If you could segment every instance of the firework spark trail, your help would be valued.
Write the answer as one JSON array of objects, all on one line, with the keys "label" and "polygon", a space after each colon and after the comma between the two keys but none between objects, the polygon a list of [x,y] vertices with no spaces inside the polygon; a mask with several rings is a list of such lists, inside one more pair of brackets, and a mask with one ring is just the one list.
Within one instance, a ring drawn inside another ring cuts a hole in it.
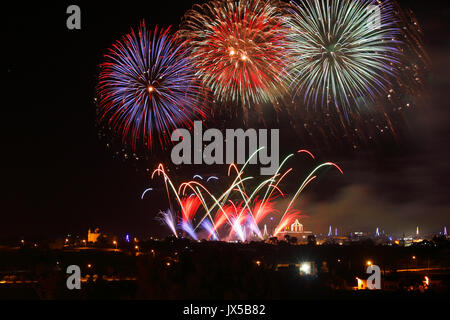
[{"label": "firework spark trail", "polygon": [[257,225],[261,222],[270,214],[276,212],[273,201],[269,200],[265,202],[261,201],[255,200],[253,207],[254,217],[254,223]]},{"label": "firework spark trail", "polygon": [[[197,229],[203,221],[205,219],[208,217],[213,221],[211,215],[211,211],[217,206],[224,213],[228,220],[231,225],[231,221],[225,211],[223,211],[223,205],[227,202],[229,197],[231,193],[236,187],[240,185],[244,186],[244,181],[254,179],[250,177],[243,179],[242,180],[242,176],[245,169],[250,163],[253,158],[257,156],[258,153],[265,149],[262,147],[254,152],[249,158],[243,166],[240,171],[234,163],[229,166],[228,172],[229,176],[233,167],[236,171],[237,175],[235,179],[232,184],[225,193],[224,193],[217,199],[211,194],[207,188],[200,184],[193,181],[191,182],[180,185],[179,192],[183,189],[183,194],[188,186],[190,188],[195,192],[200,190],[192,188],[194,184],[206,191],[209,196],[215,201],[212,207],[208,209],[206,204],[203,202],[206,210],[206,214],[201,220],[195,229]],[[244,195],[241,196],[245,199]]]},{"label": "firework spark trail", "polygon": [[310,151],[306,150],[300,150],[296,153],[300,154],[304,153],[308,155],[314,160],[316,159],[315,157]]},{"label": "firework spark trail", "polygon": [[[255,187],[251,194],[247,194],[244,190],[244,183],[253,179],[249,177],[243,177],[243,173],[250,160],[250,158],[240,171],[235,165],[230,165],[229,175],[232,169],[236,169],[236,177],[230,187],[222,194],[216,197],[201,183],[197,181],[183,182],[177,189],[166,173],[163,165],[159,165],[152,175],[152,179],[157,175],[162,175],[165,182],[170,188],[178,201],[182,216],[180,228],[192,238],[198,240],[196,231],[200,226],[208,232],[208,238],[219,238],[218,231],[228,223],[230,230],[227,238],[231,240],[235,235],[241,242],[250,239],[252,235],[263,238],[259,225],[271,213],[277,212],[274,208],[276,198],[285,195],[277,186],[293,169],[288,170],[280,176],[281,169],[293,155],[289,155],[282,163],[276,174]],[[306,217],[293,209],[294,203],[310,183],[316,179],[318,171],[327,167],[333,167],[343,174],[342,169],[334,163],[328,162],[317,166],[303,182],[289,203],[275,230],[275,236],[295,218]],[[200,206],[204,208],[205,213],[197,227],[192,226],[193,217],[200,212]],[[265,196],[262,200],[258,200],[258,194],[266,188]],[[195,194],[191,197],[186,196],[188,189]],[[214,219],[211,214],[213,210],[217,210]],[[272,196],[275,191],[279,192],[279,196]],[[311,154],[304,150],[300,153]],[[260,149],[253,156],[262,150]]]},{"label": "firework spark trail", "polygon": [[[217,232],[225,223],[233,214],[234,207],[231,203],[231,205],[227,205],[218,210],[214,224],[213,229],[214,232]],[[231,220],[230,223],[231,225]]]},{"label": "firework spark trail", "polygon": [[143,192],[141,196],[141,200],[143,200],[145,196],[148,192],[153,191],[153,188],[149,188],[147,189]]},{"label": "firework spark trail", "polygon": [[181,200],[181,205],[180,203],[182,215],[181,228],[184,231],[195,240],[198,240],[197,234],[196,234],[193,226],[192,221],[198,210],[201,205],[201,200],[197,197],[188,197]]},{"label": "firework spark trail", "polygon": [[[223,209],[223,205],[220,202],[223,198],[227,196],[227,192],[222,195],[217,200],[212,193],[203,185],[194,181],[186,182],[180,185],[179,190],[184,190],[178,193],[185,193],[187,187],[193,190],[195,195],[202,200],[202,204],[206,212],[206,213],[201,220],[195,229],[198,229],[204,220],[209,217],[212,222],[213,220],[211,213],[215,207],[219,207],[219,210],[223,213],[230,223],[231,223],[227,214]],[[208,207],[208,205],[202,196],[201,189],[212,199],[214,203],[212,207]],[[233,190],[233,185],[230,189],[229,193]]]},{"label": "firework spark trail", "polygon": [[199,198],[195,197],[187,197],[189,198],[182,199],[181,203],[182,217],[183,222],[191,222],[198,210],[201,205],[201,202]]},{"label": "firework spark trail", "polygon": [[264,240],[263,235],[258,225],[257,221],[250,216],[249,216],[247,220],[247,224],[249,232],[249,235],[245,238],[249,239],[252,235],[256,235],[259,239]]},{"label": "firework spark trail", "polygon": [[166,187],[168,199],[170,206],[172,207],[171,197],[169,191],[169,186],[171,187],[172,191],[175,195],[182,212],[182,219],[181,228],[189,234],[195,233],[195,231],[198,227],[194,228],[189,220],[184,218],[192,214],[192,209],[187,211],[184,209],[185,203],[189,200],[182,200],[180,196],[181,192],[179,191],[184,188],[183,195],[187,187],[190,187],[194,192],[194,197],[189,197],[189,199],[200,199],[200,202],[203,206],[207,212],[207,213],[200,223],[208,216],[213,222],[213,219],[210,214],[210,208],[209,210],[206,203],[204,200],[199,188],[195,188],[191,185],[196,184],[202,188],[209,195],[220,208],[222,208],[218,202],[210,192],[207,188],[200,184],[193,181],[181,184],[178,191],[175,187],[172,181],[166,172],[163,164],[160,164],[155,170],[152,174],[151,179],[153,180],[157,174],[158,176],[162,175],[163,176]]},{"label": "firework spark trail", "polygon": [[321,168],[325,167],[330,166],[334,167],[339,170],[339,171],[342,175],[344,174],[342,169],[334,163],[329,162],[321,165],[315,168],[311,173],[305,180],[300,187],[290,202],[286,210],[281,219],[283,222],[283,220],[290,210],[291,210],[294,203],[298,198],[303,191],[311,182],[317,178],[317,177],[313,175],[316,174]]},{"label": "firework spark trail", "polygon": [[[244,226],[248,216],[247,215],[242,213],[243,210],[241,205],[237,206],[232,205],[234,206],[234,214],[231,219],[232,223],[231,224],[231,228],[228,236],[228,240],[229,242],[232,238],[235,233],[241,241],[245,242],[246,238]],[[239,214],[237,213],[240,212]]]},{"label": "firework spark trail", "polygon": [[197,241],[198,241],[198,237],[197,234],[194,229],[192,223],[188,222],[186,222],[182,221],[180,227],[181,225],[181,229],[185,232],[193,239]]},{"label": "firework spark trail", "polygon": [[[268,185],[268,190],[272,189],[279,191],[281,195],[283,195],[282,191],[277,187],[278,183],[283,179],[280,179],[276,186],[271,185],[275,180],[278,175],[277,175],[265,181],[255,188],[255,189],[250,197],[242,190],[237,185],[237,191],[242,197],[244,201],[245,205],[240,207],[241,209],[238,218],[244,214],[248,214],[248,219],[255,222],[255,221],[262,220],[267,213],[263,211],[268,209],[268,203],[269,199],[265,199],[261,201],[258,207],[251,208],[250,205],[251,202],[264,187],[264,186]],[[262,234],[259,228],[256,223],[256,225],[251,227],[255,227],[258,229],[255,233],[263,240]],[[258,215],[255,218],[254,211]],[[255,208],[258,210],[256,212]]]},{"label": "firework spark trail", "polygon": [[208,182],[212,181],[213,180],[217,181],[220,179],[218,177],[212,176],[208,178],[207,181]]},{"label": "firework spark trail", "polygon": [[[244,191],[245,187],[243,182],[245,181],[241,177],[246,167],[251,161],[253,157],[257,156],[258,153],[265,149],[263,147],[254,152],[247,161],[244,165],[240,172],[237,167],[233,163],[229,168],[228,173],[230,176],[231,169],[234,168],[237,174],[237,177],[231,188],[229,190],[233,190],[232,188],[237,188],[245,203],[245,205],[240,212],[238,218],[244,213],[244,210],[248,210],[248,212],[252,219],[255,220],[254,215],[253,217],[253,212],[250,207],[250,203],[257,194],[265,185],[274,181],[277,174],[272,178],[265,181],[258,186],[250,197]],[[278,186],[274,186],[274,190],[276,190]],[[240,180],[238,184],[234,184],[238,181],[236,180]],[[224,200],[228,199],[228,194]],[[256,234],[261,234],[260,230]],[[282,194],[281,189],[279,194]],[[264,205],[264,200],[261,204]],[[270,183],[269,190],[270,190],[271,185]],[[240,186],[240,185],[242,185],[242,190]],[[226,212],[224,211],[224,212],[226,216]],[[284,161],[282,165],[285,163]],[[262,235],[260,238],[262,239]]]},{"label": "firework spark trail", "polygon": [[[244,181],[252,179],[251,177],[243,179],[241,177],[246,166],[250,163],[252,158],[256,156],[258,152],[262,151],[265,148],[261,148],[253,153],[244,165],[240,172],[236,166],[232,164],[229,169],[229,175],[232,168],[236,168],[237,176],[231,187],[218,199],[215,199],[213,195],[202,185],[193,181],[186,183],[182,184],[179,189],[178,193],[181,193],[182,188],[184,194],[186,187],[191,188],[197,196],[197,197],[201,198],[204,207],[206,211],[206,213],[195,229],[196,230],[208,216],[212,222],[213,219],[210,213],[217,205],[223,214],[221,217],[225,217],[232,226],[232,222],[226,210],[223,209],[223,205],[227,200],[230,193],[236,188],[238,189],[243,199],[246,204],[244,208],[240,212],[238,217],[238,221],[246,208],[250,215],[254,219],[249,203],[253,197],[264,185],[273,180],[274,179],[270,179],[264,182],[255,190],[253,194],[250,198],[246,195],[244,191],[240,189],[240,184],[244,189]],[[208,208],[198,187],[200,187],[205,190],[214,201],[214,205],[210,208]],[[218,203],[223,200],[222,204]],[[262,234],[259,230],[258,234]],[[201,177],[197,175],[194,177]],[[179,204],[182,206],[184,204]],[[194,185],[196,186],[194,189]]]},{"label": "firework spark trail", "polygon": [[207,239],[208,238],[209,239],[212,237],[214,241],[218,241],[219,239],[219,238],[213,225],[209,220],[204,220],[202,224],[202,227],[207,231],[208,235]]},{"label": "firework spark trail", "polygon": [[[279,184],[292,170],[293,169],[289,169],[284,175],[282,175],[278,182],[275,185],[272,189],[268,188],[263,199],[263,203],[272,197],[274,191],[277,190]],[[277,171],[274,176],[274,178],[278,176],[282,168],[283,168],[290,158],[291,158],[295,155],[288,155],[290,156],[286,157],[281,164],[277,170]]]},{"label": "firework spark trail", "polygon": [[170,209],[165,212],[160,212],[160,217],[158,217],[158,220],[163,224],[169,227],[169,228],[172,232],[174,235],[174,236],[178,238],[178,235],[176,229],[176,219],[172,213]]},{"label": "firework spark trail", "polygon": [[[257,194],[265,185],[270,184],[267,190],[266,195],[262,203],[264,203],[271,188],[273,189],[270,195],[271,196],[275,190],[279,190],[281,195],[283,193],[277,188],[278,184],[272,186],[272,182],[276,181],[276,176],[277,178],[279,172],[284,165],[291,156],[288,156],[282,163],[278,169],[275,175],[269,179],[266,180],[259,185],[254,191],[252,195],[249,198],[244,191],[245,187],[243,182],[248,179],[242,179],[242,175],[245,169],[250,163],[253,158],[257,156],[257,154],[266,148],[262,147],[254,152],[249,158],[240,171],[235,164],[230,165],[228,172],[229,176],[231,172],[231,169],[235,168],[237,175],[236,179],[233,183],[232,188],[236,187],[240,192],[243,198],[246,203],[246,208],[251,211],[248,204]],[[239,185],[242,185],[243,190],[240,189]],[[235,183],[239,180],[239,183]]]},{"label": "firework spark trail", "polygon": [[178,194],[178,193],[174,185],[167,174],[162,163],[155,170],[152,174],[151,179],[153,180],[156,175],[160,176],[161,174],[163,177],[166,188],[169,204],[172,208],[172,204],[170,195],[169,190],[169,185],[171,188],[173,193],[174,193],[180,207],[182,207],[182,201]]},{"label": "firework spark trail", "polygon": [[161,30],[156,27],[153,32],[147,29],[143,21],[136,34],[133,29],[119,41],[115,43],[105,56],[105,62],[101,64],[98,88],[99,106],[99,123],[106,122],[108,127],[112,126],[113,130],[121,135],[123,141],[131,140],[131,144],[134,150],[139,142],[151,149],[156,139],[163,149],[165,144],[172,142],[167,133],[182,126],[190,127],[194,119],[205,118],[206,107],[200,98],[203,89],[195,74],[195,70],[190,59],[190,51],[184,43],[170,33],[170,28]]}]

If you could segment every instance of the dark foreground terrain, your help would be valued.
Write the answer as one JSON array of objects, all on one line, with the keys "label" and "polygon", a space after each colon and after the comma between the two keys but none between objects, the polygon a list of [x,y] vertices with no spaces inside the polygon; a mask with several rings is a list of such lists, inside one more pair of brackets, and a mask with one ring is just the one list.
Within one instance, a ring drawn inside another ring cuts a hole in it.
[{"label": "dark foreground terrain", "polygon": [[[121,248],[65,247],[61,249],[22,247],[0,247],[0,299],[207,299],[241,300],[246,299],[331,299],[401,298],[433,299],[447,296],[450,286],[450,249],[448,241],[415,245],[407,248],[398,246],[378,246],[368,243],[361,243],[344,246],[331,245],[313,246],[298,246],[285,243],[273,244],[260,243],[242,244],[216,243],[193,243],[187,240],[168,239],[164,241],[151,241]],[[357,278],[366,279],[370,276],[365,273],[368,262],[381,267],[383,290],[377,292],[357,291]],[[66,284],[67,277],[66,270],[69,265],[78,265],[82,271],[82,290],[68,290]],[[305,262],[310,266],[303,269]]]}]

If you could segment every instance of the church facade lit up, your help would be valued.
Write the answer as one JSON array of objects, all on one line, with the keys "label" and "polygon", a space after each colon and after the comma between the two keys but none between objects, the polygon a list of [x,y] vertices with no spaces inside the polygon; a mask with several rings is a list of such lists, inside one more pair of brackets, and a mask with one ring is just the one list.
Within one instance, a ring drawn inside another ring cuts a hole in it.
[{"label": "church facade lit up", "polygon": [[285,240],[287,235],[291,238],[297,238],[299,242],[300,241],[304,241],[307,240],[308,236],[310,236],[314,234],[310,231],[306,231],[304,230],[304,226],[300,223],[298,219],[290,226],[286,227],[286,229],[280,232],[277,236],[278,240]]}]

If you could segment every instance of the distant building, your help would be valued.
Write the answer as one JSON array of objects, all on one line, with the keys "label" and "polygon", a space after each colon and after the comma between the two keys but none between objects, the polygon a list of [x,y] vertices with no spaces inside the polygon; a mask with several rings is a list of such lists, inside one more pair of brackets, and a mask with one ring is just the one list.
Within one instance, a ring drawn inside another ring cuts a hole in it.
[{"label": "distant building", "polygon": [[94,232],[91,232],[91,229],[88,230],[88,243],[97,243],[99,238],[100,238],[101,234],[98,228],[96,228]]},{"label": "distant building", "polygon": [[358,278],[357,279],[358,286],[353,289],[356,290],[366,290],[368,289],[367,284],[367,280],[363,280]]},{"label": "distant building", "polygon": [[278,238],[279,240],[283,240],[288,236],[291,238],[296,238],[300,241],[305,241],[309,238],[307,237],[314,234],[310,231],[306,231],[304,230],[304,226],[298,221],[300,220],[296,220],[290,227],[288,227],[283,231],[282,231],[278,234]]},{"label": "distant building", "polygon": [[298,263],[285,263],[287,262],[277,264],[275,267],[275,271],[293,271],[299,275],[302,276],[317,276],[318,274],[318,270],[315,262],[313,261],[304,261],[306,262]]}]

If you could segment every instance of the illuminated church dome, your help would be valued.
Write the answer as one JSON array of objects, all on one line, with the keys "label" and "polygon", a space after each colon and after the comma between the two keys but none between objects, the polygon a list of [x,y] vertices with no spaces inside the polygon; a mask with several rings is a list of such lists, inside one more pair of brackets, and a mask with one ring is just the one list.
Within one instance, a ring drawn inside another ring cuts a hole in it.
[{"label": "illuminated church dome", "polygon": [[302,233],[304,232],[304,228],[302,224],[298,221],[300,220],[296,220],[291,226],[291,231],[295,233]]}]

